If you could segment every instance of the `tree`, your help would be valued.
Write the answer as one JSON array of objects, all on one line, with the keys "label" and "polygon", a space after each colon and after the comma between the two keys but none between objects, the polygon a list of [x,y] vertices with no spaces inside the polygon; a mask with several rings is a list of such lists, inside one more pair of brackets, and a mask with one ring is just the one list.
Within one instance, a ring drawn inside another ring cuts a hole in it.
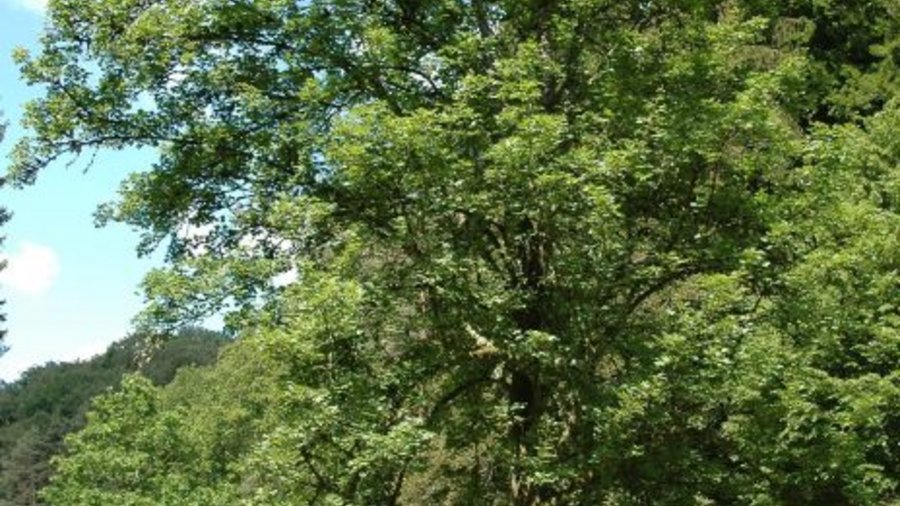
[{"label": "tree", "polygon": [[220,334],[200,329],[185,329],[169,339],[148,357],[145,351],[146,336],[134,334],[110,346],[106,352],[89,360],[73,363],[52,363],[30,369],[14,382],[0,385],[0,506],[43,504],[38,499],[38,491],[48,484],[51,473],[50,459],[62,451],[64,437],[83,428],[85,415],[94,397],[117,390],[123,376],[139,371],[156,385],[171,382],[178,368],[209,365],[215,361],[220,348],[226,341]]},{"label": "tree", "polygon": [[263,414],[275,397],[273,379],[277,376],[278,364],[261,359],[253,344],[243,340],[223,350],[220,366],[182,369],[173,382],[163,389],[154,387],[148,379],[140,376],[126,376],[120,391],[99,397],[94,403],[87,426],[67,440],[68,455],[58,461],[58,473],[44,494],[50,504],[119,503],[175,506],[185,504],[234,504],[240,501],[240,491],[252,486],[239,471],[261,434],[265,421]]},{"label": "tree", "polygon": [[[143,229],[142,253],[170,237],[169,268],[147,276],[148,322],[168,326],[227,308],[231,325],[261,342],[286,368],[270,434],[261,438],[244,497],[253,504],[395,504],[406,501],[501,504],[879,504],[897,498],[897,418],[898,298],[898,143],[890,133],[900,126],[897,93],[898,12],[894,1],[542,1],[432,0],[421,2],[288,1],[128,2],[54,2],[41,54],[18,54],[26,79],[46,87],[26,115],[33,134],[16,147],[10,177],[25,185],[58,156],[101,147],[150,146],[160,151],[151,169],[128,176],[118,202],[101,208],[98,219],[123,221]],[[64,478],[72,505],[80,487],[103,495],[102,484]],[[285,272],[297,273],[298,283],[275,283]]]},{"label": "tree", "polygon": [[[0,328],[0,357],[7,349],[3,342],[6,336],[7,330],[4,328]],[[9,220],[10,216],[9,212],[4,208],[0,207],[0,225],[4,224]],[[6,125],[0,122],[0,142],[2,142],[5,134]],[[4,324],[6,321],[6,314],[0,311],[0,324]],[[6,259],[0,261],[0,272],[6,267]],[[0,246],[2,246],[5,237],[0,236]],[[5,300],[0,300],[0,308],[5,305]],[[0,178],[0,187],[4,181]]]}]

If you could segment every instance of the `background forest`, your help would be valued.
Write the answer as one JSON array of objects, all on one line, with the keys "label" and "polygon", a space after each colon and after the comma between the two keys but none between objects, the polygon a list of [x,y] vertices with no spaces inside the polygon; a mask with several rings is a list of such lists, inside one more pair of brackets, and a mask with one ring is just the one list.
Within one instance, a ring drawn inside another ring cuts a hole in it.
[{"label": "background forest", "polygon": [[55,506],[320,505],[899,505],[900,493],[900,4],[894,0],[257,0],[51,0],[41,51],[15,53],[23,78],[43,91],[25,110],[29,135],[17,141],[6,184],[28,186],[60,156],[131,147],[156,150],[156,162],[126,178],[115,201],[98,208],[99,223],[124,223],[142,231],[141,254],[165,245],[168,265],[147,274],[141,330],[155,335],[221,313],[237,338],[212,366],[185,369],[166,385],[135,373],[92,402],[83,427],[67,437],[41,501]]},{"label": "background forest", "polygon": [[37,493],[47,484],[52,471],[51,457],[62,451],[64,435],[83,428],[91,398],[117,389],[126,374],[139,372],[152,384],[163,385],[172,381],[178,369],[185,366],[201,366],[213,363],[226,340],[218,334],[198,329],[186,329],[169,339],[149,356],[143,351],[147,340],[135,334],[111,346],[105,353],[85,362],[71,363],[53,363],[31,369],[13,383],[0,383],[0,506],[27,506],[42,504]]}]

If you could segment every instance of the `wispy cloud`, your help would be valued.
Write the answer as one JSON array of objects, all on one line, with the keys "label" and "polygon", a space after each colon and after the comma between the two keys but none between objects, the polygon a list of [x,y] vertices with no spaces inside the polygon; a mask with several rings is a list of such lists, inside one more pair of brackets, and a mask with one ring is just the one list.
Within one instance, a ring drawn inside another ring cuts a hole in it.
[{"label": "wispy cloud", "polygon": [[7,267],[0,272],[0,284],[13,291],[34,297],[42,295],[51,288],[60,271],[60,263],[57,255],[51,248],[28,242],[23,242],[17,252],[10,255],[4,255],[0,258],[7,261]]},{"label": "wispy cloud", "polygon": [[5,4],[41,15],[45,13],[47,9],[48,0],[2,0]]}]

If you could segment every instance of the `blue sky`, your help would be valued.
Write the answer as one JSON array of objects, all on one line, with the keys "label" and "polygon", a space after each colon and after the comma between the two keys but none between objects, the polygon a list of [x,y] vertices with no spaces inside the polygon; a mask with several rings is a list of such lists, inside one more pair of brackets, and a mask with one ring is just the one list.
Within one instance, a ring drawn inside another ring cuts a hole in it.
[{"label": "blue sky", "polygon": [[[97,204],[113,199],[119,183],[127,173],[147,167],[152,159],[152,152],[101,152],[88,173],[83,173],[88,159],[79,160],[67,168],[65,161],[52,166],[39,177],[35,186],[20,191],[4,189],[0,192],[0,204],[13,212],[14,216],[1,232],[7,237],[3,247],[9,266],[0,276],[0,297],[6,299],[8,352],[0,357],[0,379],[10,381],[29,367],[49,361],[65,361],[92,356],[128,333],[132,317],[140,310],[142,298],[136,291],[143,274],[152,267],[161,264],[160,257],[138,259],[135,250],[138,234],[123,225],[111,225],[102,229],[94,229],[92,216]],[[11,51],[19,45],[34,50],[43,24],[42,12],[45,3],[40,0],[0,0],[0,110],[8,127],[0,151],[4,170],[10,148],[24,133],[18,124],[22,104],[38,93],[18,81],[18,69],[12,64]]]}]

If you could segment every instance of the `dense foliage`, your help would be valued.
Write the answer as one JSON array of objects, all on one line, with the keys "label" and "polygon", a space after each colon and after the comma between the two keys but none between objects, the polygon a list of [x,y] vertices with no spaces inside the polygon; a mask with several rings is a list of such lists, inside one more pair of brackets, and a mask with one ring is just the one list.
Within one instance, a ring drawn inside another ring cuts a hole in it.
[{"label": "dense foliage", "polygon": [[200,366],[213,363],[221,346],[226,342],[219,334],[198,329],[186,329],[169,340],[151,355],[144,354],[146,339],[135,334],[112,345],[106,352],[86,361],[71,363],[53,363],[29,369],[18,381],[0,385],[0,506],[28,506],[41,504],[37,492],[47,484],[51,471],[50,458],[62,451],[63,436],[84,426],[84,415],[90,405],[90,398],[117,388],[124,375],[140,372],[144,381],[161,385],[170,382],[178,368],[189,365]]},{"label": "dense foliage", "polygon": [[69,455],[59,461],[58,475],[46,495],[49,504],[127,504],[137,506],[156,506],[162,504],[192,504],[201,505],[238,504],[242,494],[253,489],[253,481],[246,478],[250,451],[261,439],[267,417],[278,397],[275,379],[279,372],[277,363],[261,359],[256,347],[242,341],[224,349],[216,368],[193,368],[180,371],[174,382],[161,390],[143,376],[128,376],[119,391],[99,398],[88,415],[88,426],[67,440]]},{"label": "dense foliage", "polygon": [[151,146],[160,151],[156,164],[127,178],[118,201],[101,207],[98,218],[126,222],[144,231],[143,252],[171,237],[170,267],[147,276],[148,324],[168,326],[226,309],[248,356],[181,379],[180,390],[160,390],[137,378],[99,402],[85,430],[73,437],[46,498],[55,505],[372,504],[660,504],[898,504],[900,467],[900,100],[900,8],[895,0],[391,0],[209,0],[205,1],[55,0],[40,54],[18,53],[25,78],[46,91],[26,112],[32,135],[16,147],[9,176],[26,185],[54,158],[102,147]]}]

